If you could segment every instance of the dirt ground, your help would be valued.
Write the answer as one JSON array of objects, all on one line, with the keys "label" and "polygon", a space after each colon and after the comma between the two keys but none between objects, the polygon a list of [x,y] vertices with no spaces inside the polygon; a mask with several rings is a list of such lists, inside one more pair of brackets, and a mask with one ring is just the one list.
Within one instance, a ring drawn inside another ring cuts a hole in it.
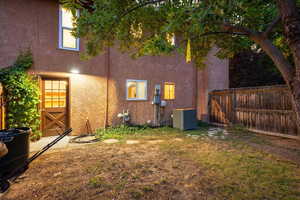
[{"label": "dirt ground", "polygon": [[[166,199],[174,199],[178,200],[193,199],[197,200],[206,199],[300,199],[299,187],[300,183],[299,157],[300,147],[298,142],[287,140],[278,141],[278,138],[260,137],[234,137],[220,141],[207,138],[193,139],[173,133],[166,136],[157,135],[138,137],[133,138],[140,142],[136,144],[127,144],[123,142],[112,144],[99,143],[73,148],[52,151],[44,155],[32,164],[26,174],[17,183],[12,185],[9,192],[5,195],[4,200],[52,200],[95,199],[99,200],[114,199],[149,199],[153,200]],[[284,157],[285,151],[291,152],[290,157]],[[274,191],[266,192],[266,189],[273,187]],[[269,171],[275,176],[270,178]],[[256,180],[262,184],[253,184]],[[245,148],[243,143],[250,143]],[[262,167],[266,171],[259,171]],[[245,169],[238,172],[240,168]],[[251,146],[255,147],[255,151]]]}]

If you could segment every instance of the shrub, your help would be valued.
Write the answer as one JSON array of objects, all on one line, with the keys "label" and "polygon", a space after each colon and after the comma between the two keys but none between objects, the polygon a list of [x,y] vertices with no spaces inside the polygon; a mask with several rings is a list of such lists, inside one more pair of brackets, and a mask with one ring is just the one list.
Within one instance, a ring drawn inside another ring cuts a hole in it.
[{"label": "shrub", "polygon": [[6,124],[7,128],[26,127],[30,127],[32,131],[31,139],[34,140],[38,139],[42,135],[39,129],[40,123],[40,113],[38,107],[40,100],[40,91],[38,86],[38,82],[31,76],[26,71],[32,66],[33,62],[32,55],[30,51],[26,51],[21,53],[18,57],[15,63],[10,67],[5,68],[0,70],[0,80],[3,84],[6,104]]}]

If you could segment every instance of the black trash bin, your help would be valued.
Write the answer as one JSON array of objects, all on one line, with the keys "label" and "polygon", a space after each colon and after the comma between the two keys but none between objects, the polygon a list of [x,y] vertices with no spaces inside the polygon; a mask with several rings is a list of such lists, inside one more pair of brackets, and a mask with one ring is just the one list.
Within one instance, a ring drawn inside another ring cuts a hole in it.
[{"label": "black trash bin", "polygon": [[12,134],[16,135],[11,142],[5,142],[6,145],[8,150],[8,154],[1,158],[0,159],[0,177],[23,165],[27,160],[29,156],[29,137],[31,132],[31,128],[15,128],[17,129],[2,130],[0,131],[0,135],[3,134]]}]

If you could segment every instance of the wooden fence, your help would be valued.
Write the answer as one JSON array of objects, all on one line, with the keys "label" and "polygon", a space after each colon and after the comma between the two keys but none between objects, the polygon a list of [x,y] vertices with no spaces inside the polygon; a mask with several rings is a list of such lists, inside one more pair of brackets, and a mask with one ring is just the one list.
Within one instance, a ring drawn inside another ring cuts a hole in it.
[{"label": "wooden fence", "polygon": [[5,114],[4,110],[5,112],[4,106],[4,102],[3,89],[1,83],[0,84],[0,129],[4,129],[5,127]]},{"label": "wooden fence", "polygon": [[279,86],[260,87],[252,88],[240,88],[214,91],[209,94],[209,108],[210,122],[212,123],[224,125],[231,124],[239,124],[243,125],[252,131],[262,133],[286,137],[291,138],[300,139],[300,135],[295,122],[296,118],[295,114],[292,109],[292,105],[288,93],[287,87],[279,85]]}]

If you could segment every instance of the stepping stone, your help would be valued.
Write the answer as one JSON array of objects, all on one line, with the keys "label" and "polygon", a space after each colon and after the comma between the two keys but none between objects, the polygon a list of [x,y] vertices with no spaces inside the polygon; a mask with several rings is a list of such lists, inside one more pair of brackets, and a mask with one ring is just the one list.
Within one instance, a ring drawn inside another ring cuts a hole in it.
[{"label": "stepping stone", "polygon": [[199,139],[201,137],[197,135],[192,135],[191,138],[194,139]]},{"label": "stepping stone", "polygon": [[208,132],[208,136],[212,137],[213,136],[217,134],[214,132]]},{"label": "stepping stone", "polygon": [[161,143],[165,141],[163,140],[152,140],[150,141],[149,142],[149,143],[154,144]]},{"label": "stepping stone", "polygon": [[182,142],[184,140],[180,138],[175,138],[174,141]]},{"label": "stepping stone", "polygon": [[227,130],[224,130],[223,133],[224,135],[228,135],[229,134]]},{"label": "stepping stone", "polygon": [[103,143],[110,144],[117,143],[120,141],[116,139],[105,139],[107,140],[103,140]]},{"label": "stepping stone", "polygon": [[136,144],[141,143],[139,141],[135,140],[128,140],[127,139],[126,144]]},{"label": "stepping stone", "polygon": [[218,135],[221,134],[219,133],[224,134],[224,131],[226,130],[219,128],[210,128],[208,131],[208,136],[211,137],[215,137],[213,136]]},{"label": "stepping stone", "polygon": [[225,129],[217,128],[211,128],[207,131],[210,132],[214,132],[218,133],[219,132],[223,132],[224,130]]},{"label": "stepping stone", "polygon": [[85,142],[93,140],[97,139],[96,138],[95,136],[88,136],[86,137],[80,138],[76,141],[83,142]]}]

